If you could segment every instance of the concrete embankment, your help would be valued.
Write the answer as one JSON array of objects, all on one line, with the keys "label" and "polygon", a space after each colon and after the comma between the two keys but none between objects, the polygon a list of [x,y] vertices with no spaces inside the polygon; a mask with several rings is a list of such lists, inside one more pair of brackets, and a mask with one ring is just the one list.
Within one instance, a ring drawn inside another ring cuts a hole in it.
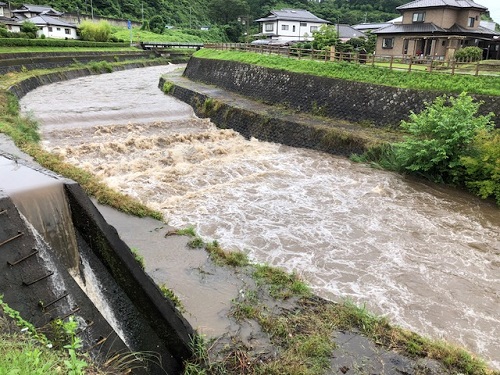
[{"label": "concrete embankment", "polygon": [[196,114],[201,117],[210,117],[211,121],[220,128],[231,128],[248,138],[254,137],[260,140],[278,143],[294,147],[303,147],[334,154],[348,156],[354,153],[361,153],[371,147],[397,139],[399,135],[386,129],[379,129],[345,121],[316,116],[291,110],[257,101],[227,90],[191,80],[177,72],[161,78],[159,84],[160,88],[167,89],[169,94],[191,105],[194,109]]},{"label": "concrete embankment", "polygon": [[[192,57],[183,75],[189,79],[218,87],[267,104],[283,106],[295,111],[304,112],[375,127],[397,127],[401,120],[407,119],[410,111],[419,112],[437,97],[448,93],[423,90],[405,89],[340,79],[322,77],[262,67],[255,65],[223,60],[203,59]],[[473,95],[476,99],[485,102],[479,109],[480,114],[500,113],[500,99],[495,96]],[[500,118],[495,118],[496,124],[500,127]]]}]

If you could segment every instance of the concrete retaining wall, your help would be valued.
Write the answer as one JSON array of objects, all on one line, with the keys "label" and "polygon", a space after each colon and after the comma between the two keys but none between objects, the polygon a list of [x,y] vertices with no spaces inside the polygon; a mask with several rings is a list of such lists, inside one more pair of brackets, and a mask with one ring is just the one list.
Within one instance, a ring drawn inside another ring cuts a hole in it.
[{"label": "concrete retaining wall", "polygon": [[[261,67],[254,65],[222,60],[191,58],[184,74],[189,79],[215,85],[265,103],[283,105],[289,108],[304,112],[314,113],[333,118],[380,127],[395,127],[399,125],[401,120],[408,119],[409,111],[420,112],[424,107],[426,102],[431,102],[437,97],[445,93],[396,88],[331,78],[320,77]],[[474,95],[474,97],[485,102],[480,109],[481,114],[492,112],[500,115],[500,97],[495,97]],[[495,121],[500,127],[500,119],[498,115]]]}]

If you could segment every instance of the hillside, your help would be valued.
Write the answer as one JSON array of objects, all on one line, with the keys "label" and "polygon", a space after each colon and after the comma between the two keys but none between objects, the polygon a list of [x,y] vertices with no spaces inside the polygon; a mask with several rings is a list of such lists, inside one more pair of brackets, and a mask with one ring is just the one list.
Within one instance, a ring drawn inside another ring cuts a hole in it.
[{"label": "hillside", "polygon": [[[379,22],[388,20],[399,15],[395,10],[396,7],[407,2],[406,0],[325,0],[320,2],[303,0],[287,0],[279,2],[275,0],[162,0],[95,0],[91,2],[86,0],[50,0],[42,2],[61,11],[76,12],[98,15],[142,21],[148,21],[155,16],[160,16],[165,24],[177,27],[196,28],[208,25],[224,25],[228,29],[236,29],[241,28],[241,19],[249,19],[252,27],[257,25],[252,21],[267,14],[272,9],[292,8],[307,9],[320,17],[335,23],[339,22],[353,24],[364,22]],[[11,3],[13,9],[22,3]]]}]

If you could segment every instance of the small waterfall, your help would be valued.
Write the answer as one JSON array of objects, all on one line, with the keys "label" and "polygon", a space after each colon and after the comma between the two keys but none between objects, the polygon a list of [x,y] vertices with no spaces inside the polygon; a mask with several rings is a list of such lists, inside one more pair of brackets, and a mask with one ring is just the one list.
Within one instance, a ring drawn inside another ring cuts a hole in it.
[{"label": "small waterfall", "polygon": [[16,207],[41,235],[51,248],[57,250],[56,254],[67,268],[76,270],[78,266],[78,249],[69,206],[65,193],[63,181],[56,178],[39,172],[22,165],[12,163],[8,169],[6,177],[2,182],[2,188],[11,198]]},{"label": "small waterfall", "polygon": [[102,290],[101,284],[96,274],[92,268],[87,258],[81,253],[82,270],[84,278],[83,278],[78,274],[71,272],[72,276],[74,279],[106,320],[126,345],[130,348],[131,346],[123,329],[111,306],[108,304],[107,299]]}]

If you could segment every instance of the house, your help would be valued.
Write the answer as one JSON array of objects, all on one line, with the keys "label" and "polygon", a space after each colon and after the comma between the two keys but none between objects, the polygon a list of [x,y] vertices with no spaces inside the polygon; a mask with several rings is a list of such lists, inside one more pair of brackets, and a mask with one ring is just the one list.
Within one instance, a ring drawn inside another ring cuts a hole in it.
[{"label": "house", "polygon": [[367,35],[361,31],[356,29],[349,25],[345,24],[335,24],[335,29],[336,27],[337,34],[341,42],[346,42],[353,38],[367,38]]},{"label": "house", "polygon": [[50,7],[46,6],[33,5],[27,4],[23,4],[20,8],[12,11],[12,15],[19,20],[24,20],[35,17],[35,16],[44,15],[51,17],[59,17],[63,15],[63,13],[56,10]]},{"label": "house", "polygon": [[376,54],[392,56],[429,56],[447,60],[453,58],[455,51],[460,48],[468,46],[476,46],[483,48],[485,57],[494,58],[500,58],[499,33],[480,25],[481,14],[487,12],[487,8],[471,0],[416,0],[396,8],[402,15],[402,23],[394,23],[373,31],[377,36]]},{"label": "house", "polygon": [[285,9],[281,10],[273,10],[265,17],[256,20],[260,25],[260,32],[259,36],[282,42],[293,41],[308,41],[313,40],[312,32],[319,30],[320,26],[331,23],[322,19],[305,10]]},{"label": "house", "polygon": [[37,38],[44,34],[46,38],[68,39],[77,39],[77,26],[73,24],[70,24],[59,19],[55,18],[45,15],[41,15],[30,18],[28,21],[33,23],[40,29],[37,33]]}]

